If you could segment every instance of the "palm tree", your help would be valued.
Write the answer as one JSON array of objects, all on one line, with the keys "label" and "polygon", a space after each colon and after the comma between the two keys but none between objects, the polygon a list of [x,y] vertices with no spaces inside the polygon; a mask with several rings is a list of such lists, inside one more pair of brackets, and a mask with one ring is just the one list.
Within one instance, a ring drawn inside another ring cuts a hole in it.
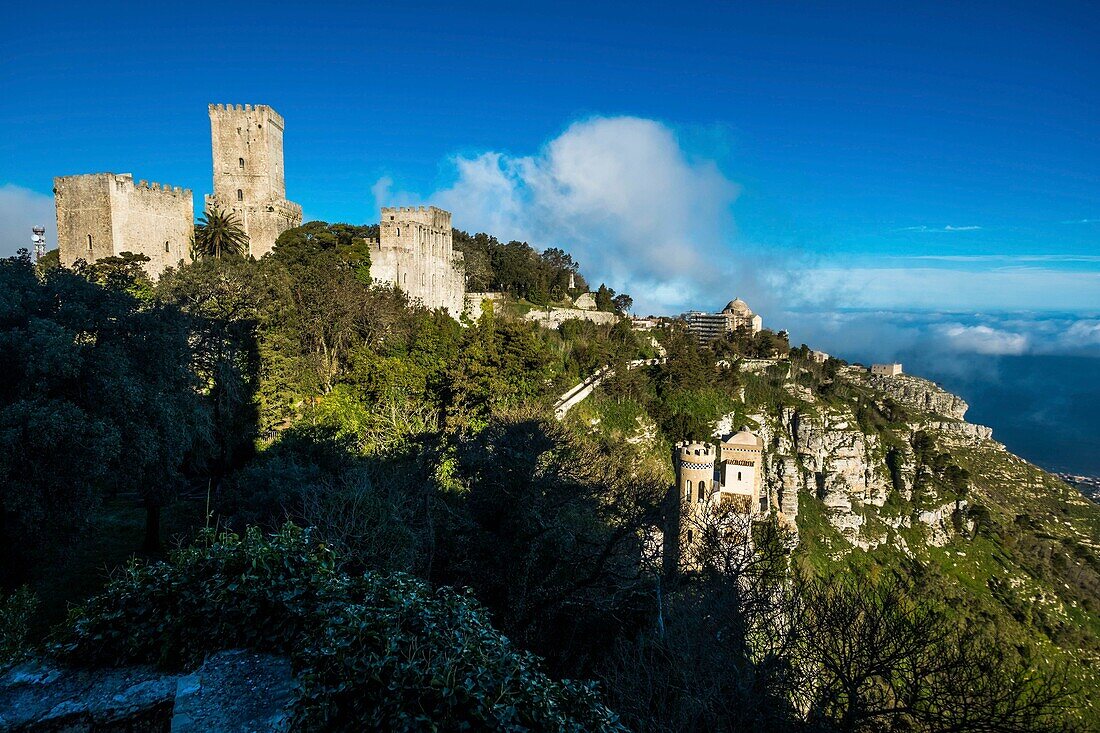
[{"label": "palm tree", "polygon": [[237,256],[245,254],[248,248],[248,238],[235,214],[231,212],[224,212],[215,206],[205,211],[195,228],[194,250],[197,257],[212,257],[219,259],[223,256]]}]

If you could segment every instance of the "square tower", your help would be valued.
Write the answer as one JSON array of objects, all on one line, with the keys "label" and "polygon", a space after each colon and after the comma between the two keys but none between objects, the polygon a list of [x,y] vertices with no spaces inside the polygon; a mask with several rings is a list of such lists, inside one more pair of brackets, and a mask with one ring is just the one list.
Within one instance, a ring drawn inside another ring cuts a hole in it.
[{"label": "square tower", "polygon": [[155,280],[166,268],[189,262],[194,222],[192,192],[187,189],[143,181],[135,184],[131,174],[100,173],[55,178],[54,183],[60,262],[70,268],[79,260],[90,262],[128,252],[148,256],[145,271]]},{"label": "square tower", "polygon": [[272,108],[265,105],[210,105],[209,110],[211,128],[214,192],[206,197],[207,209],[215,207],[236,215],[249,239],[249,255],[260,257],[271,250],[279,234],[302,223],[302,211],[300,206],[286,199],[283,153],[284,119]]},{"label": "square tower", "polygon": [[459,318],[465,308],[465,273],[462,253],[454,251],[451,213],[433,206],[421,207],[385,207],[381,208],[380,239],[373,244],[371,271],[373,279],[399,287],[412,299],[431,309],[444,308],[452,317]]}]

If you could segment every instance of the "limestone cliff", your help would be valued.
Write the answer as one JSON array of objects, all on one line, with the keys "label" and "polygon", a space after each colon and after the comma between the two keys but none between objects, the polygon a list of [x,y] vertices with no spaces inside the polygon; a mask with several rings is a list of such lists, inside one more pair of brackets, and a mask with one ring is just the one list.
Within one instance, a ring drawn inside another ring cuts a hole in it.
[{"label": "limestone cliff", "polygon": [[[801,496],[810,496],[822,503],[827,521],[853,546],[871,548],[890,541],[894,530],[924,524],[930,545],[944,545],[954,530],[955,511],[964,509],[967,501],[941,490],[928,467],[919,466],[911,444],[915,434],[922,431],[932,434],[945,452],[959,446],[975,446],[1004,453],[1004,447],[993,441],[991,428],[965,422],[966,402],[927,380],[911,376],[873,376],[858,368],[846,368],[836,377],[843,389],[843,399],[824,399],[788,375],[783,387],[787,397],[776,410],[748,412],[765,442],[765,484],[772,507],[789,519],[797,519]],[[898,413],[905,416],[892,425],[875,425],[859,412]],[[737,428],[738,413],[733,413],[717,424],[716,436]],[[884,509],[893,491],[896,497],[889,511]],[[915,499],[914,486],[920,483],[922,491]]]}]

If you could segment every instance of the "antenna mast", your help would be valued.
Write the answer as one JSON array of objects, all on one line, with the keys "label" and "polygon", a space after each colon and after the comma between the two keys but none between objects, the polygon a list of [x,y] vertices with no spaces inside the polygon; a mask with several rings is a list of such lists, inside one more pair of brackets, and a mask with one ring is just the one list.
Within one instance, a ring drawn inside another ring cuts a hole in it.
[{"label": "antenna mast", "polygon": [[37,264],[46,253],[45,242],[45,228],[41,226],[32,226],[32,239],[35,264]]}]

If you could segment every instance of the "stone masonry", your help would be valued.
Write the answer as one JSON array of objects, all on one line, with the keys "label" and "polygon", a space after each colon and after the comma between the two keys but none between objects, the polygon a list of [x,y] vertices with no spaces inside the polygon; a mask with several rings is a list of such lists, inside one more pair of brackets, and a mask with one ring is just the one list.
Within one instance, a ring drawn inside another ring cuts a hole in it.
[{"label": "stone masonry", "polygon": [[411,300],[432,309],[443,308],[454,318],[460,318],[465,307],[465,274],[462,253],[454,251],[451,213],[433,206],[385,208],[381,208],[380,239],[371,241],[371,274],[375,280],[393,285],[405,292]]},{"label": "stone masonry", "polygon": [[71,268],[79,259],[89,262],[127,252],[150,257],[144,269],[154,279],[166,269],[191,260],[194,215],[192,190],[141,181],[135,184],[131,174],[98,173],[54,178],[54,184],[60,264]]},{"label": "stone masonry", "polygon": [[302,207],[286,199],[283,153],[284,119],[272,108],[265,105],[211,105],[209,109],[211,128],[214,192],[205,197],[206,209],[216,208],[235,213],[249,239],[249,254],[258,259],[271,250],[280,233],[302,224]]}]

